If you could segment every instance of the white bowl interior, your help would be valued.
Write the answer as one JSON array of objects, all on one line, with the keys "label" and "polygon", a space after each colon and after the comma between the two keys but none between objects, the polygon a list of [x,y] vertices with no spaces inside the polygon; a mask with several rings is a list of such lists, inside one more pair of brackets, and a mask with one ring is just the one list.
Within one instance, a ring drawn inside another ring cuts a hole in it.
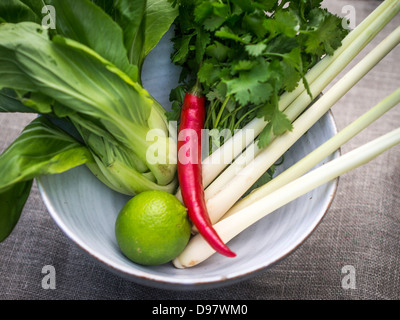
[{"label": "white bowl interior", "polygon": [[[189,269],[176,269],[170,264],[149,267],[136,264],[128,260],[119,250],[114,233],[114,226],[117,215],[129,198],[113,191],[100,182],[84,165],[61,174],[39,177],[38,184],[42,197],[51,215],[62,230],[80,247],[102,264],[114,272],[138,283],[162,288],[179,289],[209,288],[241,280],[272,264],[291,252],[309,235],[318,224],[329,207],[336,190],[337,180],[333,181],[322,186],[297,199],[264,218],[230,241],[229,246],[238,256],[233,259],[216,254],[202,263]],[[171,44],[168,40],[171,34],[169,32],[149,56],[144,66],[143,77],[143,85],[164,107],[169,108],[170,104],[168,97],[171,89],[176,86],[179,73],[179,69],[170,63]],[[305,134],[286,154],[284,164],[278,167],[277,173],[292,165],[335,134],[336,128],[332,115],[328,113]],[[338,156],[338,152],[328,158],[324,162]]]}]

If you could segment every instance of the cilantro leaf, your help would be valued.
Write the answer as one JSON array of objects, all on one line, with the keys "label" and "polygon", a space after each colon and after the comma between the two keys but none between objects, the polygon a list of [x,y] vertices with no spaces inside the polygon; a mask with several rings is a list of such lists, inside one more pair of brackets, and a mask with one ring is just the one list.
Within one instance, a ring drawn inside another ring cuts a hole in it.
[{"label": "cilantro leaf", "polygon": [[238,77],[225,81],[228,89],[228,94],[233,95],[240,104],[244,104],[251,103],[259,104],[267,101],[271,95],[272,91],[272,86],[265,81],[269,78],[268,72],[268,65],[264,61],[260,61],[254,65],[252,69],[248,70],[240,71]]},{"label": "cilantro leaf", "polygon": [[215,32],[215,36],[220,38],[223,39],[228,39],[247,44],[250,42],[251,38],[248,34],[241,36],[232,31],[229,27],[224,26],[219,29],[219,30]]},{"label": "cilantro leaf", "polygon": [[259,111],[258,116],[262,116],[268,123],[259,135],[259,139],[258,146],[262,148],[263,147],[267,146],[270,142],[273,136],[279,136],[287,131],[291,131],[293,127],[291,122],[283,112],[279,110],[278,106],[271,103],[266,105]]},{"label": "cilantro leaf", "polygon": [[271,11],[276,7],[277,3],[277,1],[275,0],[259,0],[258,2],[262,5],[262,9],[267,12]]},{"label": "cilantro leaf", "polygon": [[253,44],[247,45],[245,46],[245,50],[252,56],[256,57],[260,56],[267,47],[267,45],[263,43],[256,43],[258,44]]},{"label": "cilantro leaf", "polygon": [[256,62],[251,60],[241,60],[234,64],[232,68],[234,72],[241,71],[248,71],[254,68],[256,64]]},{"label": "cilantro leaf", "polygon": [[306,47],[306,52],[320,56],[324,54],[333,55],[334,51],[341,45],[341,41],[348,32],[346,29],[340,27],[342,23],[342,19],[335,15],[329,14],[326,9],[317,8],[310,11],[311,18],[309,25],[310,32],[308,34],[307,40],[305,41]]},{"label": "cilantro leaf", "polygon": [[228,58],[231,52],[231,49],[215,39],[214,43],[206,47],[205,51],[208,56],[214,58],[219,61],[223,61]]},{"label": "cilantro leaf", "polygon": [[289,37],[293,37],[296,35],[300,28],[300,23],[296,14],[289,10],[287,11],[278,11],[276,14],[275,18],[276,26],[275,26],[278,32],[280,32]]},{"label": "cilantro leaf", "polygon": [[213,31],[217,29],[224,23],[225,19],[222,17],[216,16],[212,16],[204,21],[203,24],[204,28],[209,31]]},{"label": "cilantro leaf", "polygon": [[212,63],[212,59],[208,61],[204,62],[200,68],[200,69],[197,76],[200,81],[208,85],[212,85],[211,84],[219,79],[220,69],[215,67],[214,63]]},{"label": "cilantro leaf", "polygon": [[173,54],[172,61],[177,64],[181,64],[185,62],[188,56],[189,52],[189,45],[191,40],[194,35],[195,34],[189,34],[191,35],[187,35],[183,36],[177,40],[175,44],[176,52]]},{"label": "cilantro leaf", "polygon": [[265,21],[264,14],[260,16],[256,15],[250,15],[248,14],[244,16],[243,21],[245,27],[260,39],[263,39],[267,33],[268,32],[267,28],[264,27],[263,23],[264,19]]},{"label": "cilantro leaf", "polygon": [[245,12],[250,12],[254,10],[254,7],[252,5],[252,1],[250,0],[232,0],[232,4],[233,3],[239,7],[240,7],[241,10]]},{"label": "cilantro leaf", "polygon": [[195,7],[194,11],[194,15],[195,21],[200,23],[202,22],[212,15],[213,11],[213,7],[211,2],[207,1],[203,1]]},{"label": "cilantro leaf", "polygon": [[205,52],[206,48],[210,41],[210,37],[209,33],[206,32],[200,29],[198,29],[196,34],[195,47],[195,54],[196,62],[200,65],[204,57]]},{"label": "cilantro leaf", "polygon": [[285,73],[285,78],[284,87],[286,91],[290,92],[294,90],[298,85],[299,82],[301,78],[301,74],[299,74],[296,68],[287,60],[283,60],[281,61],[281,65],[284,75]]},{"label": "cilantro leaf", "polygon": [[271,181],[276,170],[276,166],[274,165],[264,173],[249,189],[246,193],[244,193],[242,197],[246,197],[248,195],[254,190],[264,185],[270,181]]}]

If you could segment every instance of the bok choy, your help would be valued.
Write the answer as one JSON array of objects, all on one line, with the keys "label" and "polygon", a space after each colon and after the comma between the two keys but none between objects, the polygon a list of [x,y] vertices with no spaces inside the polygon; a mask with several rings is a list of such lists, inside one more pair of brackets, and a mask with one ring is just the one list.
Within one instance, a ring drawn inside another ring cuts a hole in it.
[{"label": "bok choy", "polygon": [[[173,193],[176,188],[176,142],[171,138],[164,108],[142,87],[140,73],[144,59],[170,27],[177,13],[166,0],[133,1],[45,0],[16,1],[0,4],[0,112],[31,112],[41,115],[25,128],[21,135],[0,157],[0,240],[6,238],[17,221],[30,190],[33,179],[39,175],[57,173],[84,164],[104,183],[112,189],[124,194],[133,195],[146,190],[162,190]],[[47,29],[40,24],[42,5],[53,5],[57,13],[56,29]],[[151,146],[157,141],[157,158],[151,157]]]}]

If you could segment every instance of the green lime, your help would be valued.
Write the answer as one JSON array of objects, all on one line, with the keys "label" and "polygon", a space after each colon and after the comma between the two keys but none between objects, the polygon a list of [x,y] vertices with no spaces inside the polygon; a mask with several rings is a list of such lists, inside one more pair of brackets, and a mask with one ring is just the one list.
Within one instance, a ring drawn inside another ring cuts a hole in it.
[{"label": "green lime", "polygon": [[118,215],[115,225],[115,233],[118,244],[123,254],[131,260],[139,264],[146,265],[157,265],[169,262],[182,252],[189,240],[191,232],[191,226],[187,214],[186,209],[178,199],[173,195],[163,191],[145,191],[135,196],[127,202]]}]

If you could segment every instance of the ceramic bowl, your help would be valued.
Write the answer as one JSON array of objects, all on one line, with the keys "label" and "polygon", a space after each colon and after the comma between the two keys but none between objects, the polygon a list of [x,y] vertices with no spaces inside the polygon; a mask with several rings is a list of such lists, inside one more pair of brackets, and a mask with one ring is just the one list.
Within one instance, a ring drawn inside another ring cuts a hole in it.
[{"label": "ceramic bowl", "polygon": [[[121,276],[138,283],[154,287],[178,290],[212,288],[243,280],[258,273],[292,252],[308,237],[317,226],[327,211],[333,199],[337,186],[337,180],[323,185],[270,214],[247,229],[229,242],[229,246],[238,256],[233,259],[216,254],[198,265],[187,269],[177,269],[170,263],[157,266],[141,266],[127,259],[118,248],[114,232],[115,220],[120,210],[130,198],[112,191],[98,180],[84,165],[61,174],[40,177],[37,181],[42,198],[50,214],[60,228],[71,240],[103,266]],[[172,49],[168,33],[149,56],[144,66],[143,77],[144,86],[160,103],[168,108],[170,103],[168,98],[169,92],[177,83],[179,70],[170,64],[169,53]],[[327,113],[286,153],[284,164],[278,167],[277,173],[290,166],[331,137],[336,133],[336,126],[331,113]],[[338,156],[338,152],[323,161],[325,162]]]}]

